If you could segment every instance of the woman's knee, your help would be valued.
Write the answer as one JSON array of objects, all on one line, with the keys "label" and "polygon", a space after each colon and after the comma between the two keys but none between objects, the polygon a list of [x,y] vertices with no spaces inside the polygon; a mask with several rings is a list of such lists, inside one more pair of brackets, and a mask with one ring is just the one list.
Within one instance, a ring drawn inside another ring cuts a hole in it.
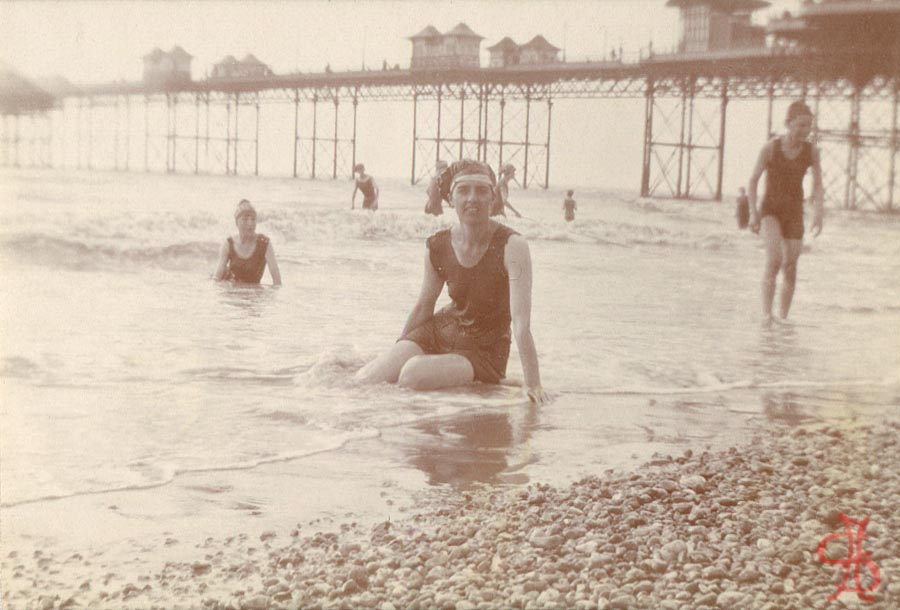
[{"label": "woman's knee", "polygon": [[782,267],[783,265],[783,259],[780,253],[771,252],[767,254],[765,266],[766,276],[775,276]]},{"label": "woman's knee", "polygon": [[792,279],[796,277],[797,269],[797,260],[798,259],[794,258],[784,260],[781,266],[782,273],[785,278]]},{"label": "woman's knee", "polygon": [[428,384],[428,369],[425,358],[421,356],[414,356],[403,364],[400,370],[397,382],[399,386],[414,390],[421,390],[426,388]]}]

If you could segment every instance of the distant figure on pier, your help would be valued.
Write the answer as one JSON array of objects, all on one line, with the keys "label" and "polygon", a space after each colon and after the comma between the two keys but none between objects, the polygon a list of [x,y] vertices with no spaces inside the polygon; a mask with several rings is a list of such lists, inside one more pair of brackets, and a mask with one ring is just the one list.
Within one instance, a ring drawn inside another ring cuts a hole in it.
[{"label": "distant figure on pier", "polygon": [[[824,214],[824,194],[819,150],[807,140],[813,124],[813,113],[803,101],[796,101],[788,107],[786,119],[786,133],[767,142],[761,151],[749,182],[750,229],[755,233],[761,232],[765,245],[766,259],[762,285],[762,309],[767,323],[772,320],[772,309],[778,272],[782,270],[782,283],[779,314],[783,320],[788,316],[796,283],[797,263],[801,250],[804,229],[803,208],[803,179],[808,169],[812,167],[813,185],[813,220],[811,226],[814,236],[821,234]],[[759,212],[756,205],[758,180],[766,172],[766,189]]]},{"label": "distant figure on pier", "polygon": [[330,68],[330,63],[327,63],[325,69],[325,73],[328,74],[332,73],[331,66]]},{"label": "distant figure on pier", "polygon": [[438,216],[443,213],[442,199],[440,189],[440,179],[442,173],[448,166],[447,162],[442,160],[437,160],[435,167],[435,172],[430,181],[426,192],[428,197],[424,213]]},{"label": "distant figure on pier", "polygon": [[749,200],[747,196],[745,188],[741,187],[739,190],[739,194],[737,198],[736,215],[739,229],[745,229],[748,227],[750,214],[749,207]]},{"label": "distant figure on pier", "polygon": [[[400,337],[388,350],[359,370],[355,379],[361,383],[394,383],[418,391],[433,390],[473,383],[498,384],[505,377],[512,338],[515,338],[523,370],[524,388],[529,401],[540,405],[549,399],[541,386],[537,352],[531,330],[532,266],[526,240],[510,228],[491,219],[489,215],[495,181],[494,173],[486,163],[462,159],[450,165],[441,176],[441,196],[452,201],[460,223],[436,233],[427,239],[424,257],[424,276],[418,299],[408,316]],[[452,302],[436,311],[434,306],[446,285]]]},{"label": "distant figure on pier", "polygon": [[214,276],[214,280],[231,280],[242,283],[259,284],[267,264],[274,285],[281,285],[281,278],[274,250],[267,236],[256,233],[256,212],[249,200],[243,199],[238,204],[234,215],[238,233],[237,237],[228,237],[220,248],[219,259]]},{"label": "distant figure on pier", "polygon": [[362,192],[363,196],[362,208],[374,211],[378,209],[378,205],[379,189],[372,176],[365,173],[365,166],[360,163],[354,166],[353,171],[355,179],[355,184],[351,202],[351,209],[355,209],[355,198],[358,190]]},{"label": "distant figure on pier", "polygon": [[522,216],[514,207],[509,204],[508,197],[510,180],[515,180],[515,167],[510,164],[506,164],[500,168],[500,176],[494,191],[494,197],[490,214],[492,216],[501,215],[505,215],[505,208],[509,208],[518,218]]},{"label": "distant figure on pier", "polygon": [[570,222],[575,220],[575,212],[577,209],[577,202],[573,199],[574,191],[569,189],[567,192],[567,196],[563,203],[564,216],[566,221]]}]

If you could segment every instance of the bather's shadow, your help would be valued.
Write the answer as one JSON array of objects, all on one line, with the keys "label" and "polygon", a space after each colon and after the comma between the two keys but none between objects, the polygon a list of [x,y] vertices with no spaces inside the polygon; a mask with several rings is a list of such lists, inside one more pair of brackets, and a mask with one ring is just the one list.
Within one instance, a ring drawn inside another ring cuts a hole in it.
[{"label": "bather's shadow", "polygon": [[498,484],[528,482],[524,468],[538,458],[530,449],[530,438],[537,421],[537,408],[533,405],[511,407],[505,412],[471,412],[420,422],[415,425],[415,441],[406,449],[409,462],[427,475],[429,484],[436,485],[448,484],[464,490],[475,483]]}]

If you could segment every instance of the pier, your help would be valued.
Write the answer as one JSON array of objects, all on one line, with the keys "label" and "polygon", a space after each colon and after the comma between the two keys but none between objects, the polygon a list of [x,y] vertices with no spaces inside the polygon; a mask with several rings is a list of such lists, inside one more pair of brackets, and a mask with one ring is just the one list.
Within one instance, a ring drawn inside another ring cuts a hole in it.
[{"label": "pier", "polygon": [[[412,137],[409,147],[411,184],[428,177],[437,158],[475,157],[496,167],[510,161],[521,168],[522,187],[549,187],[554,101],[561,99],[635,98],[643,100],[644,124],[640,195],[647,197],[721,199],[728,105],[739,100],[764,100],[769,105],[764,137],[777,129],[781,117],[772,117],[775,100],[807,99],[817,118],[812,137],[821,150],[828,205],[852,209],[894,210],[900,202],[897,166],[900,83],[900,1],[815,3],[798,16],[771,23],[768,29],[776,44],[743,48],[651,54],[632,61],[564,62],[514,66],[331,72],[166,83],[124,82],[62,87],[50,92],[21,83],[0,95],[0,164],[7,166],[233,175],[260,174],[260,122],[267,112],[282,117],[286,152],[292,161],[291,177],[348,178],[356,161],[359,105],[388,100],[408,103]],[[670,5],[681,5],[690,0],[672,0]]]}]

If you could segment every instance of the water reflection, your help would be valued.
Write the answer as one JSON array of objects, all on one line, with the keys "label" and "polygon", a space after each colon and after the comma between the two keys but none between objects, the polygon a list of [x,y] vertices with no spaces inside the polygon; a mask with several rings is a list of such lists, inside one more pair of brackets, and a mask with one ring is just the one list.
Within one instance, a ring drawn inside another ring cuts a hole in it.
[{"label": "water reflection", "polygon": [[763,392],[760,397],[763,412],[768,420],[794,426],[816,419],[800,403],[801,397],[790,391],[782,392]]},{"label": "water reflection", "polygon": [[416,424],[413,444],[406,450],[411,464],[426,473],[431,485],[449,484],[464,489],[474,483],[495,483],[527,482],[527,475],[523,471],[524,467],[535,462],[538,456],[531,451],[530,438],[537,421],[537,408],[533,405],[511,407],[505,412],[469,412],[445,418],[424,421]]},{"label": "water reflection", "polygon": [[259,317],[264,313],[266,305],[274,299],[279,287],[268,286],[257,284],[248,284],[228,281],[216,282],[218,290],[219,303],[229,308],[242,313],[242,316]]}]

